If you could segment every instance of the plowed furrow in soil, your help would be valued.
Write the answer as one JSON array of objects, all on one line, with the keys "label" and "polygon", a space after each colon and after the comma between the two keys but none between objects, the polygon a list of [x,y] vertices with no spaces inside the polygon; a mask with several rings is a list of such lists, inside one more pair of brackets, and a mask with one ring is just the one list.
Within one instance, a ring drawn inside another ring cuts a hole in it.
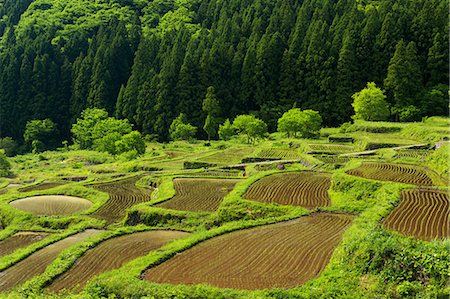
[{"label": "plowed furrow in soil", "polygon": [[251,185],[244,196],[244,198],[261,202],[276,203],[288,205],[302,206],[306,208],[313,208],[330,205],[330,199],[328,195],[328,190],[330,186],[330,175],[322,173],[305,172],[299,173],[288,173],[271,175],[260,180]]},{"label": "plowed furrow in soil", "polygon": [[41,240],[50,234],[47,233],[33,232],[20,232],[4,240],[0,241],[0,257],[7,255],[13,252],[17,249],[26,247],[32,244]]},{"label": "plowed furrow in soil", "polygon": [[94,217],[105,220],[109,223],[120,221],[125,215],[126,209],[136,204],[149,201],[151,200],[151,196],[152,190],[145,188],[139,188],[134,185],[141,178],[137,177],[127,179],[103,184],[94,185],[91,187],[109,194],[109,198],[107,202],[95,212],[93,214]]},{"label": "plowed furrow in soil", "polygon": [[351,222],[352,216],[338,214],[317,213],[292,221],[235,232],[208,240],[174,257],[166,262],[147,271],[143,277],[147,280],[160,283],[187,284],[211,284],[218,287],[227,288],[250,289],[291,288],[299,285],[318,275],[328,262],[334,249],[340,241],[343,232]]},{"label": "plowed furrow in soil", "polygon": [[177,194],[171,199],[156,206],[169,209],[188,211],[216,211],[225,196],[230,192],[231,192],[235,185],[240,180],[234,179],[209,179],[187,178],[181,178],[177,179],[174,179],[174,186]]},{"label": "plowed furrow in soil", "polygon": [[57,187],[66,184],[63,182],[45,182],[47,183],[43,183],[36,185],[27,187],[19,189],[18,191],[21,192],[25,192],[38,191],[45,190]]},{"label": "plowed furrow in soil", "polygon": [[401,195],[401,202],[387,218],[383,221],[383,225],[387,228],[399,231],[401,233],[409,236],[413,236],[419,239],[428,240],[450,238],[450,211],[449,196],[447,192],[439,190],[429,190],[414,189],[403,191]]},{"label": "plowed furrow in soil", "polygon": [[422,167],[413,165],[407,165],[383,163],[367,162],[362,164],[359,168],[348,171],[347,173],[351,175],[363,177],[364,178],[378,180],[412,184],[420,186],[426,186],[441,185],[442,183],[433,180],[430,175],[430,171]]},{"label": "plowed furrow in soil", "polygon": [[151,251],[160,247],[172,240],[184,237],[189,233],[174,231],[167,231],[157,230],[153,231],[136,233],[107,240],[85,253],[70,270],[57,279],[49,288],[53,292],[59,291],[63,289],[71,289],[78,286],[80,288],[84,287],[87,281],[98,274],[118,268],[127,262],[140,256],[146,255]]},{"label": "plowed furrow in soil", "polygon": [[102,231],[90,229],[64,239],[48,246],[38,251],[16,264],[0,273],[0,291],[8,290],[20,284],[21,284],[35,276],[43,273],[48,265],[64,250],[75,244],[83,241],[87,238],[101,232]]}]

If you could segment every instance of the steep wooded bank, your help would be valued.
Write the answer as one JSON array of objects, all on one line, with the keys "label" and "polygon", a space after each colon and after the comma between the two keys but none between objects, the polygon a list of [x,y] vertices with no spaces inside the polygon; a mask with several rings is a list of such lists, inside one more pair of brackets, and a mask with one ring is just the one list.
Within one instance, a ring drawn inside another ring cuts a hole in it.
[{"label": "steep wooded bank", "polygon": [[448,66],[447,12],[448,0],[383,0],[375,1],[353,0],[229,0],[102,0],[0,0],[0,137],[10,136],[17,140],[21,140],[27,120],[50,118],[57,124],[62,139],[68,139],[70,126],[86,107],[102,107],[119,117],[128,119],[144,134],[157,134],[161,140],[167,140],[170,123],[182,112],[193,125],[201,127],[206,117],[201,105],[208,87],[214,86],[221,108],[220,115],[223,119],[244,113],[256,113],[273,130],[280,115],[294,106],[318,110],[327,125],[336,125],[348,120],[353,113],[351,95],[372,81],[386,90],[394,116],[402,115],[404,120],[418,118],[425,115],[447,114]]}]

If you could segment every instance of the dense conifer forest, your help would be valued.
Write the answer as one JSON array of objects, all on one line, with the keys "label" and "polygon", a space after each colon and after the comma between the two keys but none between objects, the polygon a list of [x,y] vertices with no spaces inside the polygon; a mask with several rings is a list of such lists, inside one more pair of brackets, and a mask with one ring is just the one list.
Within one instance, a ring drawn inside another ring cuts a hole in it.
[{"label": "dense conifer forest", "polygon": [[[141,132],[167,141],[170,123],[182,112],[195,127],[202,127],[206,116],[201,107],[209,86],[213,86],[221,108],[218,117],[223,120],[245,113],[252,113],[266,122],[270,131],[276,130],[276,120],[291,107],[319,110],[325,125],[336,126],[348,121],[353,113],[351,96],[372,81],[385,90],[391,109],[392,120],[418,120],[427,115],[446,115],[448,111],[448,0],[234,0],[33,0],[0,0],[0,137],[8,136],[21,141],[28,120],[49,118],[56,123],[60,140],[70,140],[70,128],[86,107],[106,108],[110,115],[127,119]],[[198,130],[199,137],[207,138],[203,130]]]}]

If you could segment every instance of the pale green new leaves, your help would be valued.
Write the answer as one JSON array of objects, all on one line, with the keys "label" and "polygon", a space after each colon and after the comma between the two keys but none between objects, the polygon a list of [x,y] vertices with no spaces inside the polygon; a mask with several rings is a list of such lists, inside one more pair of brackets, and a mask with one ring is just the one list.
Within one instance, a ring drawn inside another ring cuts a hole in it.
[{"label": "pale green new leaves", "polygon": [[378,121],[387,120],[390,114],[389,108],[388,104],[385,99],[386,97],[381,89],[376,87],[376,84],[373,82],[369,82],[365,88],[359,92],[355,93],[352,97],[354,101],[352,105],[355,111],[354,119],[360,119],[368,121]]},{"label": "pale green new leaves", "polygon": [[292,133],[296,138],[298,132],[303,137],[313,137],[318,135],[322,123],[322,119],[320,115],[317,111],[311,110],[306,110],[302,111],[298,108],[294,108],[283,114],[283,115],[278,121],[278,131],[280,132],[287,133],[289,137]]}]

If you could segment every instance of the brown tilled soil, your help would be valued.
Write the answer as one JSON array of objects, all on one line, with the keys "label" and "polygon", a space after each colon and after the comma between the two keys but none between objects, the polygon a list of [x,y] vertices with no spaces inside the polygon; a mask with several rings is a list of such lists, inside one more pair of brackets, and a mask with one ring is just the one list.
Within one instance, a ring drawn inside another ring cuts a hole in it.
[{"label": "brown tilled soil", "polygon": [[47,233],[35,232],[19,232],[14,235],[5,239],[5,240],[0,241],[0,258],[13,252],[17,249],[25,247],[41,240],[50,234]]},{"label": "brown tilled soil", "polygon": [[383,221],[383,225],[387,228],[398,231],[403,234],[424,240],[443,239],[450,237],[450,204],[448,192],[440,190],[426,189],[413,189],[411,190],[404,190],[401,195],[401,202],[387,218]]},{"label": "brown tilled soil", "polygon": [[252,290],[278,288],[292,288],[302,284],[318,275],[327,264],[335,248],[341,240],[342,234],[352,221],[352,216],[339,214],[317,213],[310,216],[306,216],[293,221],[270,225],[234,232],[208,240],[194,247],[147,271],[144,275],[144,279],[152,282],[178,284],[209,284],[222,288],[232,288]]},{"label": "brown tilled soil", "polygon": [[8,290],[25,282],[35,276],[43,273],[48,265],[50,265],[55,258],[64,250],[75,244],[83,241],[87,238],[101,232],[100,230],[90,229],[66,238],[37,251],[23,260],[5,270],[0,273],[0,292]]},{"label": "brown tilled soil", "polygon": [[62,182],[46,182],[44,183],[43,183],[36,185],[22,188],[17,191],[21,192],[25,192],[38,191],[45,190],[57,187],[66,184]]},{"label": "brown tilled soil", "polygon": [[369,179],[402,183],[412,184],[420,186],[424,186],[443,185],[440,180],[433,179],[433,177],[437,177],[437,173],[433,176],[431,175],[431,171],[419,166],[402,164],[381,163],[371,162],[365,162],[358,168],[347,171],[347,174],[358,176]]},{"label": "brown tilled soil", "polygon": [[236,179],[208,179],[180,178],[178,179],[174,179],[174,183],[176,194],[172,199],[157,205],[159,207],[170,209],[186,211],[216,211],[225,196],[232,191],[235,185],[240,180]]},{"label": "brown tilled soil", "polygon": [[13,201],[9,204],[17,209],[37,215],[45,215],[49,216],[56,215],[68,215],[86,210],[90,208],[94,204],[90,201],[82,198],[69,196],[55,195],[47,195],[43,196],[37,196],[29,197]]},{"label": "brown tilled soil", "polygon": [[307,208],[313,208],[330,205],[330,199],[328,193],[328,189],[330,188],[331,174],[312,172],[300,172],[298,173],[291,173],[277,174],[266,177],[252,184],[244,196],[244,198],[267,203],[277,203],[287,205],[301,206]]},{"label": "brown tilled soil", "polygon": [[95,212],[91,216],[108,221],[110,224],[121,220],[125,215],[126,209],[136,204],[149,201],[151,200],[151,196],[152,190],[145,188],[139,188],[134,185],[141,177],[135,177],[109,183],[92,185],[93,188],[105,192],[109,194],[109,198],[107,202]]},{"label": "brown tilled soil", "polygon": [[59,291],[63,289],[71,289],[77,286],[80,288],[84,287],[87,281],[98,274],[118,268],[127,262],[140,256],[146,255],[151,251],[156,249],[162,246],[168,242],[189,235],[188,233],[176,231],[166,231],[159,230],[155,231],[151,231],[131,234],[111,239],[103,242],[83,255],[71,269],[56,280],[49,288],[53,292]]}]

